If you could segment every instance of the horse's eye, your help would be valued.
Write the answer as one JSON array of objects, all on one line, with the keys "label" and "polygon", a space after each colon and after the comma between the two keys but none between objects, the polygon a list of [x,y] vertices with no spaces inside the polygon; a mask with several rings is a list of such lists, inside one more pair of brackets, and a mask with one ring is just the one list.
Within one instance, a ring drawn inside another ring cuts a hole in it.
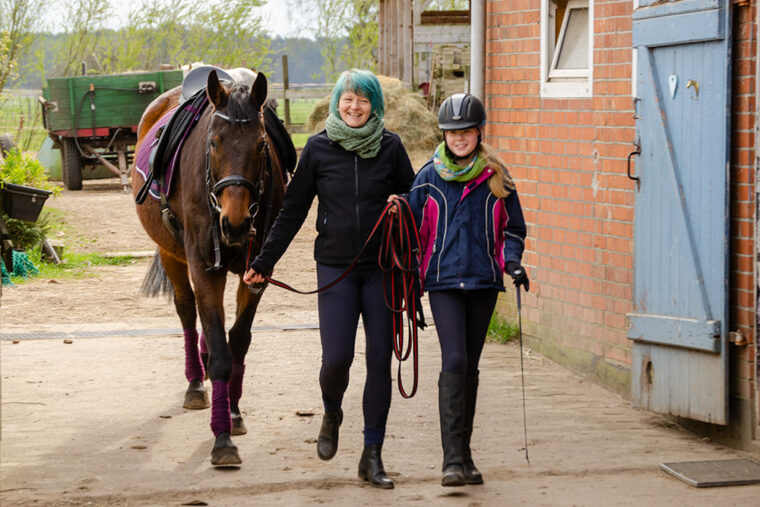
[{"label": "horse's eye", "polygon": [[209,145],[211,149],[216,149],[217,147],[217,146],[216,142],[212,139],[209,140]]}]

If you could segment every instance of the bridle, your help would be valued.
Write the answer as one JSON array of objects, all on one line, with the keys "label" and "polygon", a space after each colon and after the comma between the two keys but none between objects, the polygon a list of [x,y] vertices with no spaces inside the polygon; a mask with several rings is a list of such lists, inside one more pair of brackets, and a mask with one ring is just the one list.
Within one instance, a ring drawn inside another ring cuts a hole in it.
[{"label": "bridle", "polygon": [[[265,192],[265,185],[268,196],[266,216],[262,238],[258,243],[262,245],[271,225],[273,210],[273,174],[269,142],[263,123],[263,113],[259,111],[259,117],[262,122],[260,142],[263,170],[259,171],[259,178],[255,184],[241,175],[230,175],[216,181],[212,171],[210,159],[211,120],[207,128],[205,160],[206,170],[206,190],[214,248],[214,263],[206,269],[212,271],[221,269],[221,244],[219,238],[219,217],[221,213],[221,208],[219,204],[219,195],[223,189],[232,186],[241,186],[248,189],[250,196],[249,213],[251,217],[251,228],[249,233],[251,244],[257,235],[255,224],[262,196]],[[236,124],[252,123],[250,118],[233,118],[218,111],[213,111],[212,118],[217,117],[229,123]]]}]

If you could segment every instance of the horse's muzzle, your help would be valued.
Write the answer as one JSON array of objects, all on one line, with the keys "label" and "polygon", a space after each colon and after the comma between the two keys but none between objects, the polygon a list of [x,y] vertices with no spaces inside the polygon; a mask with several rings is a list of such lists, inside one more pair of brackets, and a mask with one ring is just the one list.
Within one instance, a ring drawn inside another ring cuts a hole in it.
[{"label": "horse's muzzle", "polygon": [[251,226],[252,218],[249,214],[239,224],[232,224],[227,216],[221,217],[221,230],[222,240],[229,246],[237,246],[242,245],[248,241]]}]

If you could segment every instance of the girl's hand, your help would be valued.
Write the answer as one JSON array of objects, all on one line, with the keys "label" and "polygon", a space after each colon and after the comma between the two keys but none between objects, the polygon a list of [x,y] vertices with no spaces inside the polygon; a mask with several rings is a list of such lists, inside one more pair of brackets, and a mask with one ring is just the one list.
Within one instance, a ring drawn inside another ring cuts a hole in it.
[{"label": "girl's hand", "polygon": [[264,276],[256,271],[252,268],[244,273],[243,280],[247,285],[255,284],[259,284],[265,282]]}]

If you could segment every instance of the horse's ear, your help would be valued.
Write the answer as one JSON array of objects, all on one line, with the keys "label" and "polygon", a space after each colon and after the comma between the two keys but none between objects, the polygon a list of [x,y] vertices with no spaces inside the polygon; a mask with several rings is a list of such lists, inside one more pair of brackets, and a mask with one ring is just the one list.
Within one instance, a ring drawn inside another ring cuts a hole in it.
[{"label": "horse's ear", "polygon": [[267,80],[263,72],[258,72],[250,92],[251,101],[254,107],[258,112],[261,108],[266,100],[267,94]]},{"label": "horse's ear", "polygon": [[219,80],[215,70],[211,70],[208,75],[207,82],[207,95],[210,102],[212,102],[217,109],[223,107],[226,102],[228,95],[228,93]]}]

